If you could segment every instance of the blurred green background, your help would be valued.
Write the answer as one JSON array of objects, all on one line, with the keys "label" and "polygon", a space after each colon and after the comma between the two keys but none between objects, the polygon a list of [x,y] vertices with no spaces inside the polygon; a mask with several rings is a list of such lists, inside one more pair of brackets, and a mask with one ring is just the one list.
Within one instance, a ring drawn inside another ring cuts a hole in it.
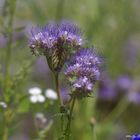
[{"label": "blurred green background", "polygon": [[[50,88],[55,89],[53,78],[48,68],[45,58],[42,57],[38,58],[32,55],[28,46],[31,28],[35,26],[45,26],[50,20],[57,21],[65,19],[74,21],[80,27],[89,46],[94,46],[103,59],[104,63],[103,71],[106,71],[115,84],[116,79],[121,75],[126,75],[135,81],[139,81],[140,79],[139,72],[140,74],[140,1],[138,0],[17,0],[15,14],[13,20],[13,39],[10,63],[10,74],[14,77],[20,70],[25,65],[25,74],[22,75],[22,84],[14,90],[13,101],[15,103],[19,96],[26,95],[30,87],[38,86],[43,90]],[[111,120],[107,123],[100,124],[100,120],[98,117],[102,118],[106,115],[106,111],[109,110],[110,106],[115,107],[109,102],[101,103],[98,109],[98,102],[96,105],[95,98],[87,99],[77,102],[75,109],[75,118],[73,121],[73,127],[72,131],[74,140],[92,140],[93,138],[94,125],[96,126],[97,140],[117,140],[125,139],[125,135],[133,133],[140,133],[140,114],[139,105],[132,105],[119,116],[119,118],[112,123]],[[33,104],[26,100],[25,104],[19,105],[19,109],[16,103],[10,107],[14,110],[19,110],[19,116],[16,116],[10,127],[10,140],[28,140],[36,138],[35,129],[33,123],[33,118],[37,112],[43,112],[48,117],[56,113],[58,110],[55,103]],[[3,13],[5,6],[5,0],[0,0],[0,10],[1,14],[0,19],[0,72],[0,80],[2,77],[4,72],[5,60],[5,55],[7,44],[6,45],[7,40],[5,36],[6,32],[4,23],[6,22],[7,18]],[[56,122],[48,133],[48,140],[55,140],[59,133],[57,120]],[[2,85],[3,81],[1,80],[0,89],[0,93],[2,96]],[[98,95],[98,85],[94,93]],[[2,122],[2,115],[1,110],[0,119]],[[93,123],[95,118],[97,126]],[[4,99],[0,96],[1,101]],[[2,126],[1,124],[0,129],[2,131]],[[31,65],[27,66],[29,62]],[[116,104],[121,100],[119,99]],[[140,92],[139,88],[137,92]],[[63,77],[61,79],[63,82]]]}]

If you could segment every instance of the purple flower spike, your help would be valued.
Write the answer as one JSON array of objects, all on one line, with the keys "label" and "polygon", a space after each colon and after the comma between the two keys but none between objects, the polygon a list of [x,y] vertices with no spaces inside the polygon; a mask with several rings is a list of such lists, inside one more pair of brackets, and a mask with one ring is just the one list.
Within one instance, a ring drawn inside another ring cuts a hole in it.
[{"label": "purple flower spike", "polygon": [[70,57],[71,53],[75,52],[83,44],[83,40],[80,35],[80,31],[79,28],[72,23],[67,21],[56,23],[51,22],[48,25],[41,29],[36,29],[32,31],[32,37],[29,45],[34,55],[45,55],[47,58],[49,66],[52,71],[57,71],[59,72],[64,64],[65,61]]},{"label": "purple flower spike", "polygon": [[80,49],[82,50],[78,51],[72,59],[70,63],[67,66],[67,70],[66,68],[65,74],[69,82],[72,86],[75,93],[80,97],[84,97],[89,96],[89,95],[92,91],[95,83],[98,79],[99,81],[100,73],[100,68],[101,62],[97,56],[96,55],[94,50],[92,49]]}]

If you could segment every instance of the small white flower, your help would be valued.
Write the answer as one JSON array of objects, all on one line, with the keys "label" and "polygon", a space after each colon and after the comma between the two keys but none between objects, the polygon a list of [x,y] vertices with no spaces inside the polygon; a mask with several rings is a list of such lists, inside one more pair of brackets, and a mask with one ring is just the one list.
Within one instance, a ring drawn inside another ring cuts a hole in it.
[{"label": "small white flower", "polygon": [[33,103],[38,103],[36,102],[43,103],[45,101],[45,97],[43,95],[39,94],[40,95],[31,95],[30,97],[30,101]]},{"label": "small white flower", "polygon": [[45,92],[45,96],[50,99],[55,100],[57,100],[58,96],[57,98],[57,94],[54,90],[50,89],[47,89]]},{"label": "small white flower", "polygon": [[4,107],[2,108],[7,108],[7,104],[4,102],[0,102],[0,106]]},{"label": "small white flower", "polygon": [[45,101],[45,97],[44,96],[40,94],[40,95],[37,96],[38,102],[43,103]]},{"label": "small white flower", "polygon": [[43,103],[45,101],[45,97],[41,94],[42,92],[42,90],[41,89],[37,87],[32,87],[34,88],[30,88],[28,91],[30,95],[30,98],[29,98],[32,103],[38,103],[36,102]]},{"label": "small white flower", "polygon": [[33,95],[31,96],[30,97],[30,101],[33,103],[37,103],[38,99],[37,96]]},{"label": "small white flower", "polygon": [[37,87],[32,87],[34,88],[30,88],[28,91],[30,95],[38,95],[42,93],[42,90],[41,89]]}]

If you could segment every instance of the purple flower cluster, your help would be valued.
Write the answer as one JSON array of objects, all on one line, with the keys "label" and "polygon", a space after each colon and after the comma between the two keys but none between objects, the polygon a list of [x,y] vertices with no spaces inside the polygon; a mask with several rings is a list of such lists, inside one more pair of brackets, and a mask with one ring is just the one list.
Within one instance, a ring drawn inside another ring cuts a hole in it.
[{"label": "purple flower cluster", "polygon": [[[70,46],[71,47],[77,47],[82,45],[83,43],[83,41],[80,35],[80,31],[79,28],[72,23],[67,21],[63,21],[58,24],[54,23],[49,23],[48,25],[41,29],[38,29],[32,30],[32,37],[30,41],[30,47],[35,55],[41,55],[47,49],[54,48],[61,45],[61,46],[66,45]],[[42,50],[43,49],[45,50]]]},{"label": "purple flower cluster", "polygon": [[103,79],[99,81],[98,94],[99,92],[98,97],[100,100],[110,101],[115,99],[116,97],[116,91],[114,87],[114,85],[112,79],[108,78],[110,77],[106,77],[104,78],[100,78]]},{"label": "purple flower cluster", "polygon": [[140,140],[140,135],[136,134],[131,136],[131,140]]},{"label": "purple flower cluster", "polygon": [[99,81],[99,86],[98,90],[99,94],[98,93],[99,100],[109,101],[118,100],[124,96],[131,90],[132,84],[133,82],[131,78],[125,75],[122,75],[117,78],[118,79],[112,80],[109,76],[105,74],[103,75],[102,75],[101,79],[103,80]]},{"label": "purple flower cluster", "polygon": [[140,79],[131,79],[133,78],[125,75],[122,75],[120,76],[116,79],[112,80],[108,75],[102,74],[102,76],[100,76],[102,80],[99,81],[98,92],[98,100],[101,102],[109,102],[113,101],[114,102],[118,102],[122,97],[126,97],[127,101],[134,104],[135,105],[140,105]]},{"label": "purple flower cluster", "polygon": [[65,74],[69,82],[72,86],[73,88],[73,92],[76,93],[77,96],[82,97],[87,97],[92,92],[93,88],[94,85],[97,80],[99,80],[100,72],[100,66],[101,62],[97,56],[94,50],[92,49],[86,49],[86,48],[78,51],[73,57],[70,62],[67,66],[67,68],[65,72]]},{"label": "purple flower cluster", "polygon": [[64,60],[69,57],[69,54],[78,49],[83,43],[83,39],[81,38],[81,34],[79,28],[72,23],[67,21],[64,21],[57,24],[58,23],[50,23],[46,26],[40,29],[33,29],[32,32],[32,37],[30,41],[29,47],[30,47],[33,54],[36,55],[45,55],[47,58],[49,66],[52,71],[60,71],[64,63]]},{"label": "purple flower cluster", "polygon": [[94,85],[97,80],[99,80],[100,74],[100,66],[101,62],[97,56],[94,49],[83,48],[83,44],[84,42],[81,36],[81,32],[80,32],[79,28],[72,23],[68,21],[62,21],[64,22],[56,23],[50,23],[46,26],[42,28],[34,29],[32,31],[32,38],[31,38],[29,46],[31,50],[34,55],[44,55],[47,59],[48,64],[50,69],[51,69],[54,74],[58,75],[66,61],[70,59],[70,61],[66,67],[67,67],[65,73],[66,77],[67,77],[69,82],[71,85],[71,92],[74,93],[80,97],[87,97],[92,92]]}]

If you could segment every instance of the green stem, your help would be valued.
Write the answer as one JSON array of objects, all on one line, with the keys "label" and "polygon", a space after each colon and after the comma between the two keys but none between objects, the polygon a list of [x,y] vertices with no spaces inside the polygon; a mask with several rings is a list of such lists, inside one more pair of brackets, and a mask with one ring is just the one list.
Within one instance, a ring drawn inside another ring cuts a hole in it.
[{"label": "green stem", "polygon": [[[5,17],[5,21],[3,27],[4,25],[5,31],[5,35],[6,33],[8,38],[6,50],[5,63],[5,73],[4,88],[5,96],[6,96],[8,89],[7,91],[8,87],[8,83],[10,75],[9,74],[9,67],[10,67],[11,53],[12,43],[13,39],[12,41],[13,35],[13,22],[16,6],[16,0],[10,1],[12,0],[6,0],[5,3],[4,9],[3,12],[3,16]],[[7,100],[6,98],[5,100]]]},{"label": "green stem", "polygon": [[93,126],[93,140],[97,140],[96,135],[96,128],[97,127]]},{"label": "green stem", "polygon": [[4,125],[4,129],[3,136],[2,140],[8,140],[8,127],[6,119],[4,123],[6,123]]},{"label": "green stem", "polygon": [[61,98],[60,91],[59,77],[59,75],[58,74],[54,74],[56,87],[56,91],[57,93],[58,99],[60,106],[63,106],[63,102]]},{"label": "green stem", "polygon": [[[59,75],[58,74],[54,74],[55,79],[56,89],[57,94],[60,107],[60,113],[63,113],[61,109],[62,108],[64,107],[63,102],[61,98],[60,91],[59,79]],[[62,114],[61,119],[61,130],[63,133],[64,121],[64,117]]]},{"label": "green stem", "polygon": [[[4,19],[3,26],[5,35],[7,35],[7,39],[8,39],[7,43],[5,59],[5,69],[4,86],[3,88],[4,92],[4,97],[3,97],[5,101],[8,105],[9,100],[10,102],[10,96],[9,98],[10,94],[8,93],[9,83],[9,76],[10,78],[9,70],[11,57],[11,53],[13,33],[13,22],[16,6],[16,0],[5,0],[5,3],[3,11],[3,15]],[[11,122],[9,116],[7,114],[8,110],[5,110],[4,113],[4,124],[2,140],[8,140],[8,135],[10,134],[8,134],[10,122]]]},{"label": "green stem", "polygon": [[71,104],[70,114],[68,118],[68,122],[65,134],[65,140],[69,140],[70,138],[71,124],[73,111],[76,99],[76,96],[73,96],[72,105]]},{"label": "green stem", "polygon": [[3,133],[2,140],[8,140],[9,132],[9,127],[13,118],[13,114],[9,108],[8,107],[5,109],[4,116],[4,122]]}]

